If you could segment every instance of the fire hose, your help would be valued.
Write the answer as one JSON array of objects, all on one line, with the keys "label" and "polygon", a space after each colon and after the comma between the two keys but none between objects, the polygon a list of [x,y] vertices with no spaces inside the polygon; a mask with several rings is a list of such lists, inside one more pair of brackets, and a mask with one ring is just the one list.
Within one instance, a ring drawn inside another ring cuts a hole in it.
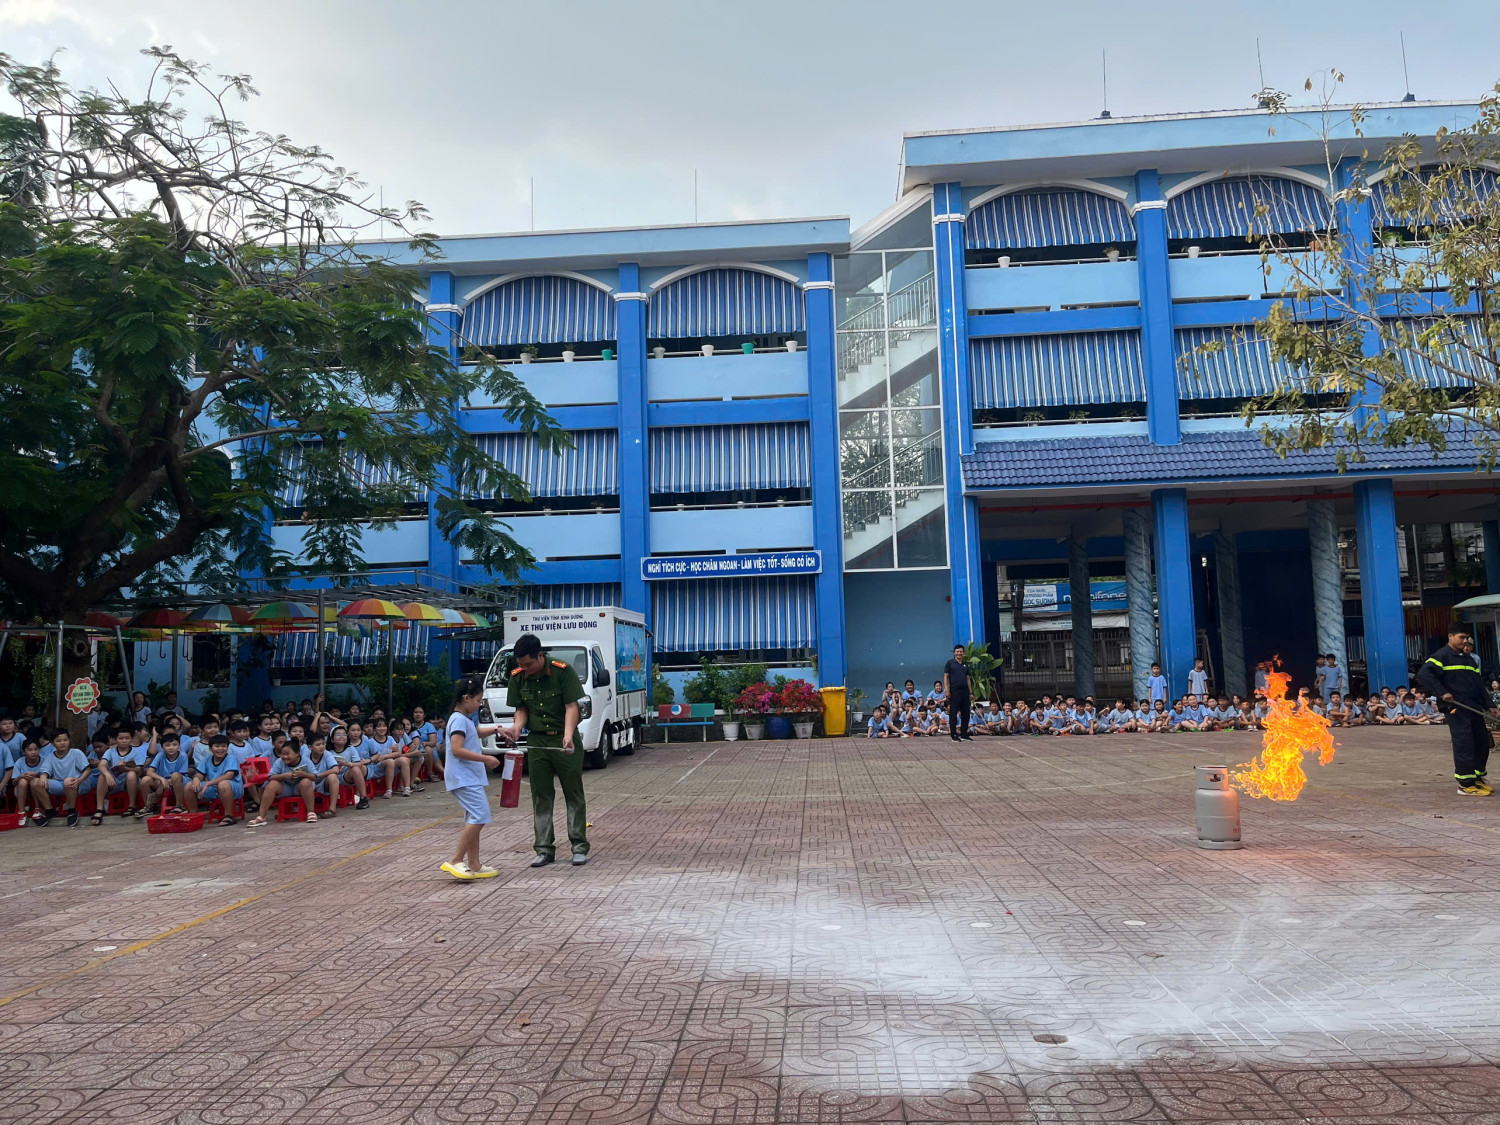
[{"label": "fire hose", "polygon": [[1500,718],[1490,711],[1484,711],[1461,702],[1455,699],[1450,699],[1442,701],[1466,710],[1481,717],[1490,731],[1500,730]]}]

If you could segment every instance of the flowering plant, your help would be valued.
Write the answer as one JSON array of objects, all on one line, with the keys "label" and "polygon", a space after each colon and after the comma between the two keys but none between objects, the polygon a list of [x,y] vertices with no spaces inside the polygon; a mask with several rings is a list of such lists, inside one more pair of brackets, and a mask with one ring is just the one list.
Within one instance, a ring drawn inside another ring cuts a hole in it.
[{"label": "flowering plant", "polygon": [[745,687],[735,699],[733,709],[734,713],[749,715],[764,715],[778,710],[776,690],[762,681]]},{"label": "flowering plant", "polygon": [[776,702],[779,710],[786,713],[813,715],[822,713],[824,707],[821,695],[809,682],[801,679],[786,681],[776,694]]}]

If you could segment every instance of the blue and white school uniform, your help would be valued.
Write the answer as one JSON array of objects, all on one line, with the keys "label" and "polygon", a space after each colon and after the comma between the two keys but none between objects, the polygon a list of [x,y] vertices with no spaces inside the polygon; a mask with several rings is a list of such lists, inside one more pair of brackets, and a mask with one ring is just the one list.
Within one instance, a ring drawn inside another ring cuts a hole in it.
[{"label": "blue and white school uniform", "polygon": [[7,739],[0,739],[0,771],[2,773],[7,764],[11,764],[23,757],[24,735],[18,732]]},{"label": "blue and white school uniform", "polygon": [[243,797],[244,787],[240,769],[243,758],[231,744],[222,759],[215,761],[211,750],[204,748],[194,760],[194,769],[210,782],[215,782],[227,772],[231,773],[229,779],[232,789],[232,796],[237,799]]},{"label": "blue and white school uniform", "polygon": [[104,753],[103,760],[117,780],[110,793],[124,792],[126,788],[124,777],[129,767],[136,767],[142,771],[147,763],[147,747],[143,745],[130,747],[122,755],[116,747],[111,746]]},{"label": "blue and white school uniform", "polygon": [[[309,751],[304,750],[303,760],[306,767],[314,773],[320,774],[338,767],[338,761],[336,757],[325,749],[321,756],[314,759]],[[328,791],[328,778],[320,778],[315,783],[316,790],[326,795]]]},{"label": "blue and white school uniform", "polygon": [[1189,694],[1201,696],[1207,691],[1208,678],[1206,670],[1192,669],[1187,673]]},{"label": "blue and white school uniform", "polygon": [[1167,695],[1167,681],[1164,675],[1149,676],[1148,685],[1149,702],[1154,703],[1159,699],[1165,702]]},{"label": "blue and white school uniform", "polygon": [[48,752],[44,752],[35,765],[28,764],[23,753],[18,753],[11,763],[12,775],[12,783],[24,777],[39,776],[47,777],[50,783],[51,773],[47,762]]},{"label": "blue and white school uniform", "polygon": [[867,732],[867,737],[874,738],[878,737],[882,733],[888,731],[890,727],[890,720],[887,718],[881,719],[872,717],[869,721]]},{"label": "blue and white school uniform", "polygon": [[341,784],[352,785],[354,780],[353,767],[365,763],[365,756],[362,749],[363,743],[358,745],[350,744],[346,746],[342,754],[334,755],[335,759],[343,765],[340,775]]},{"label": "blue and white school uniform", "polygon": [[1179,709],[1173,709],[1168,712],[1168,724],[1171,728],[1176,729],[1180,727],[1183,722],[1192,720],[1188,708],[1184,707]]},{"label": "blue and white school uniform", "polygon": [[[484,762],[465,760],[450,754],[444,780],[446,789],[454,796],[464,811],[466,825],[482,825],[490,823],[492,818],[486,790],[489,781]],[[455,710],[450,716],[445,727],[444,742],[449,742],[455,733],[462,735],[464,749],[477,754],[483,752],[476,724],[470,716]]]},{"label": "blue and white school uniform", "polygon": [[82,751],[76,748],[70,748],[66,754],[60,756],[52,749],[44,751],[43,756],[50,777],[49,790],[54,797],[62,796],[65,781],[73,779],[86,777],[92,768],[88,758]]},{"label": "blue and white school uniform", "polygon": [[265,757],[273,759],[276,757],[273,739],[257,736],[247,739],[242,757]]},{"label": "blue and white school uniform", "polygon": [[178,753],[173,757],[168,757],[164,750],[158,752],[150,764],[150,769],[163,779],[169,779],[177,774],[186,775],[192,770],[192,756],[179,747]]},{"label": "blue and white school uniform", "polygon": [[[388,754],[397,751],[399,746],[396,740],[388,735],[384,740],[378,740],[370,736],[366,736],[362,746],[366,758],[372,758],[378,754]],[[379,778],[384,776],[386,763],[377,763],[371,762],[367,767],[367,776],[373,778]]]},{"label": "blue and white school uniform", "polygon": [[1047,712],[1047,726],[1055,733],[1060,733],[1067,730],[1069,725],[1069,714],[1062,709],[1054,708]]}]

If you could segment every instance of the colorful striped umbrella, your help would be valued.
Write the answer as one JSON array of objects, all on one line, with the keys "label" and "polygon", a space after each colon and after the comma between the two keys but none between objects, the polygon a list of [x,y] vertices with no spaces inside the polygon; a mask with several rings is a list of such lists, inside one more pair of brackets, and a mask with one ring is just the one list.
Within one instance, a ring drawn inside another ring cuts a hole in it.
[{"label": "colorful striped umbrella", "polygon": [[445,608],[441,610],[443,621],[439,628],[450,628],[469,627],[473,617],[463,611],[451,608]]},{"label": "colorful striped umbrella", "polygon": [[217,632],[233,627],[237,625],[232,608],[222,602],[197,608],[187,615],[186,623],[196,631]]},{"label": "colorful striped umbrella", "polygon": [[250,622],[257,627],[278,626],[304,626],[317,623],[317,614],[314,609],[300,602],[282,600],[270,603],[257,609],[250,615]]},{"label": "colorful striped umbrella", "polygon": [[163,607],[159,607],[143,611],[130,620],[129,625],[132,629],[165,630],[181,630],[186,624],[186,619],[181,612]]},{"label": "colorful striped umbrella", "polygon": [[379,619],[405,621],[405,615],[400,607],[389,600],[376,598],[368,598],[352,602],[338,613],[340,619]]},{"label": "colorful striped umbrella", "polygon": [[125,622],[114,615],[100,611],[94,611],[85,616],[83,624],[90,628],[111,630],[124,627]]},{"label": "colorful striped umbrella", "polygon": [[425,603],[414,601],[400,604],[400,609],[408,621],[417,624],[442,625],[445,620],[443,613],[435,607]]}]

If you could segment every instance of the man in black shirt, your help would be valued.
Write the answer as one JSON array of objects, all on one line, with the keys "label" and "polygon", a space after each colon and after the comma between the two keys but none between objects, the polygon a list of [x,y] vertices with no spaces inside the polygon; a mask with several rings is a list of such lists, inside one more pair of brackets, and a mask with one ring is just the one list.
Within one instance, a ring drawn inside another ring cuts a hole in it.
[{"label": "man in black shirt", "polygon": [[953,657],[945,664],[943,683],[948,705],[950,735],[953,741],[972,741],[969,730],[972,707],[969,672],[964,662],[965,648],[960,644],[954,646]]},{"label": "man in black shirt", "polygon": [[1460,794],[1468,796],[1490,796],[1492,792],[1485,779],[1491,740],[1483,715],[1495,711],[1484,684],[1478,659],[1473,653],[1473,639],[1467,628],[1455,624],[1450,630],[1447,644],[1435,652],[1418,670],[1417,682],[1434,697],[1447,718],[1454,758],[1454,771]]}]

